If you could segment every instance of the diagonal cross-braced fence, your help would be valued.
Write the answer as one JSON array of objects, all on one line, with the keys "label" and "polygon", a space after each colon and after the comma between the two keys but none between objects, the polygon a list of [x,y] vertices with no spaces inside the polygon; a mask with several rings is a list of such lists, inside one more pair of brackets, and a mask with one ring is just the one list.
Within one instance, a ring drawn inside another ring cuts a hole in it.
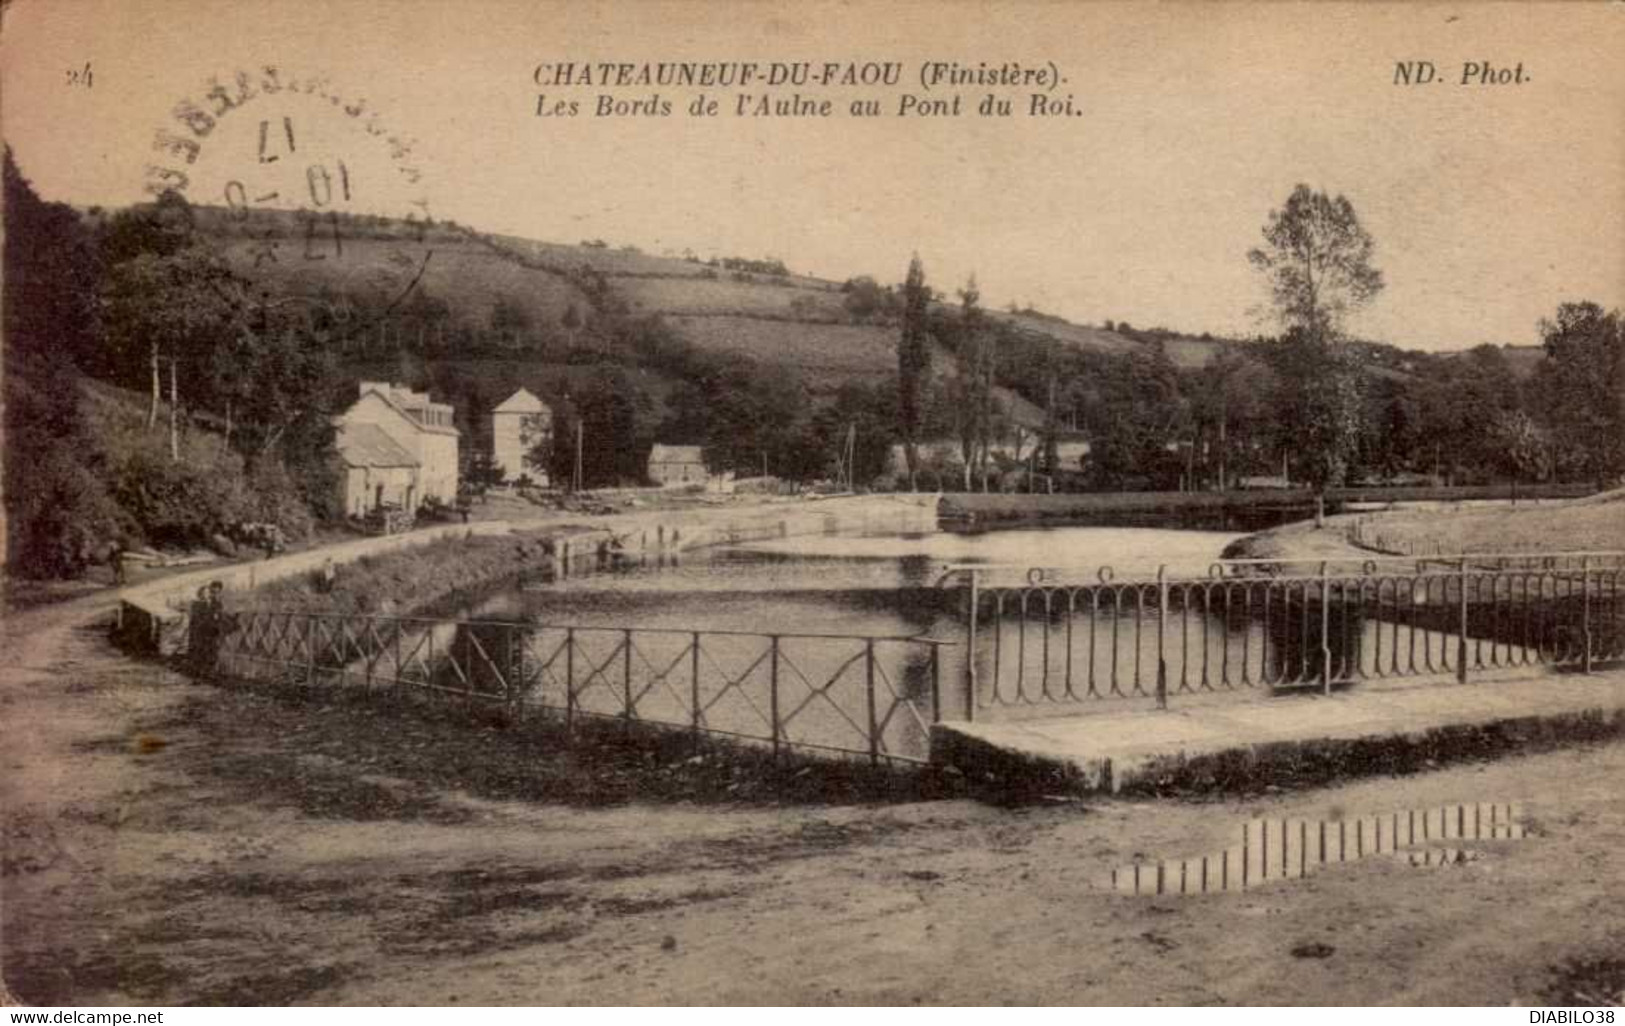
[{"label": "diagonal cross-braced fence", "polygon": [[1175,696],[1266,689],[1316,688],[1323,691],[1360,682],[1439,676],[1466,682],[1471,674],[1501,669],[1552,667],[1590,671],[1597,666],[1625,661],[1625,553],[1578,553],[1541,556],[1466,555],[1443,560],[1370,560],[1341,570],[1326,562],[1243,560],[1214,563],[1207,578],[1175,578],[1160,568],[1154,577],[1119,581],[1108,566],[1086,578],[1074,570],[1033,568],[1012,575],[1008,567],[952,567],[947,578],[964,581],[966,639],[964,717],[974,719],[977,710],[1145,697],[1164,707]]},{"label": "diagonal cross-braced fence", "polygon": [[404,688],[502,706],[521,717],[529,710],[548,710],[572,724],[580,717],[616,718],[762,742],[775,749],[799,748],[888,760],[918,761],[940,707],[940,651],[945,643],[916,637],[650,629],[253,610],[227,615],[216,633],[205,628],[193,641],[193,661],[235,676],[367,689]]}]

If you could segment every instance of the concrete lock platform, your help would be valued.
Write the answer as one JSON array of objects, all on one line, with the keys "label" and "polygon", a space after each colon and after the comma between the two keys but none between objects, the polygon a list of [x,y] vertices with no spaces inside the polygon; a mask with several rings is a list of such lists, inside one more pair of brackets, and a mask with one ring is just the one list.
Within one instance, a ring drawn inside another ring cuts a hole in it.
[{"label": "concrete lock platform", "polygon": [[1007,721],[941,723],[932,728],[932,762],[952,766],[1001,790],[1067,793],[1169,793],[1261,789],[1268,786],[1327,781],[1347,776],[1411,772],[1442,762],[1501,754],[1527,747],[1625,736],[1625,669],[1588,674],[1559,673],[1466,683],[1432,681],[1345,690],[1329,695],[1297,693],[1209,697],[1164,709],[1091,708],[1067,715]]}]

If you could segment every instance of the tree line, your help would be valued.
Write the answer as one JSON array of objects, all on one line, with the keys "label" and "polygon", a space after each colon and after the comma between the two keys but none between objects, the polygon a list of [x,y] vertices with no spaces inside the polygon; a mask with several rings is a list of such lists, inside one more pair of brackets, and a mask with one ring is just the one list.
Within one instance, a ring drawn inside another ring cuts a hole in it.
[{"label": "tree line", "polygon": [[[333,416],[351,397],[338,354],[380,331],[388,375],[455,405],[465,437],[465,480],[491,479],[493,468],[479,444],[485,412],[507,395],[443,356],[477,336],[506,339],[576,368],[547,396],[554,415],[533,457],[555,480],[589,487],[642,482],[653,443],[697,444],[711,470],[861,486],[993,489],[1026,486],[1038,472],[1065,489],[1226,488],[1248,475],[1283,474],[1320,492],[1337,483],[1426,475],[1462,484],[1513,479],[1613,482],[1625,471],[1625,350],[1620,313],[1593,302],[1566,302],[1538,326],[1545,355],[1526,377],[1493,345],[1450,356],[1413,353],[1351,339],[1346,320],[1383,289],[1372,240],[1348,200],[1299,186],[1266,223],[1250,260],[1271,287],[1280,333],[1244,341],[1216,340],[1216,356],[1201,368],[1177,366],[1157,333],[1113,325],[1140,341],[1126,353],[1083,349],[984,310],[974,276],[949,298],[932,289],[917,255],[896,287],[857,277],[842,286],[849,317],[894,331],[897,371],[821,394],[768,359],[749,360],[697,346],[657,316],[637,313],[590,267],[566,274],[580,298],[547,323],[513,297],[499,297],[482,321],[414,280],[400,293],[315,291],[273,297],[253,274],[225,259],[218,239],[177,196],[96,219],[36,196],[5,154],[5,297],[10,564],[22,574],[76,573],[106,541],[196,544],[233,522],[265,520],[297,535],[334,510]],[[103,431],[81,402],[80,373],[145,396],[140,431]],[[1088,440],[1088,457],[1061,459],[1063,443]]]},{"label": "tree line", "polygon": [[[1544,354],[1530,377],[1520,378],[1501,348],[1484,344],[1464,354],[1411,353],[1350,338],[1347,318],[1379,295],[1385,282],[1374,264],[1375,245],[1349,200],[1300,185],[1270,217],[1248,259],[1269,285],[1280,333],[1244,341],[1214,340],[1217,355],[1202,368],[1178,368],[1161,342],[1167,333],[1128,331],[1143,344],[1123,354],[1084,350],[982,315],[974,276],[960,289],[958,309],[939,301],[916,255],[901,286],[882,299],[873,297],[868,283],[848,283],[865,310],[898,311],[899,437],[904,444],[909,478],[918,478],[923,440],[946,437],[957,440],[964,488],[986,480],[990,433],[1020,450],[1023,430],[1000,416],[990,400],[997,383],[1045,411],[1027,459],[1041,471],[1068,474],[1076,486],[1096,488],[1226,488],[1245,475],[1282,475],[1321,494],[1333,485],[1425,475],[1451,483],[1559,480],[1609,485],[1625,474],[1625,341],[1620,313],[1590,301],[1564,303],[1538,326]],[[1062,434],[1089,440],[1089,456],[1075,467],[1057,465],[1055,439]],[[927,423],[932,391],[945,397],[952,425]],[[953,356],[945,369],[931,366],[932,342]]]}]

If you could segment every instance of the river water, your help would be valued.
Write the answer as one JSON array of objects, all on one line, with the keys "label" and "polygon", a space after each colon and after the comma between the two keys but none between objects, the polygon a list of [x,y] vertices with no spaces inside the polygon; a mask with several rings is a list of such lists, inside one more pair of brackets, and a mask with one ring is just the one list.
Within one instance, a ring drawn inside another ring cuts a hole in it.
[{"label": "river water", "polygon": [[[625,701],[624,680],[635,678],[638,716],[678,723],[690,721],[697,696],[708,727],[749,736],[771,736],[769,689],[776,686],[785,741],[863,751],[868,744],[870,672],[877,697],[875,721],[888,753],[923,757],[933,703],[941,701],[945,715],[964,707],[964,592],[961,581],[943,576],[952,565],[1115,567],[1120,576],[1168,565],[1170,574],[1200,575],[1237,534],[1221,532],[1127,527],[1058,527],[984,532],[797,537],[686,552],[679,561],[654,559],[617,570],[546,581],[535,577],[487,598],[468,612],[476,618],[545,625],[533,647],[539,663],[558,653],[559,626],[575,627],[572,672],[582,695],[578,708],[613,716]],[[866,657],[862,637],[927,637],[946,641],[932,667],[931,647],[899,641],[878,644],[872,661]],[[748,636],[706,633],[701,660],[692,660],[692,632],[748,632]],[[779,635],[779,683],[772,685],[771,635]],[[631,653],[619,648],[625,637],[614,628],[636,629]]]},{"label": "river water", "polygon": [[[1335,684],[1453,672],[1461,656],[1452,629],[1459,621],[1460,582],[1444,574],[1416,579],[1357,578],[1330,586],[1318,579],[1210,578],[1207,570],[1237,534],[1172,528],[1064,526],[961,534],[944,532],[784,538],[689,551],[677,559],[652,555],[558,580],[525,579],[464,611],[471,619],[526,624],[526,679],[539,682],[543,704],[558,708],[569,692],[572,712],[621,715],[766,739],[801,745],[867,752],[922,758],[933,718],[1047,716],[1129,702],[1154,704],[1161,670],[1171,705],[1224,694],[1266,694],[1285,688],[1321,686],[1323,668]],[[1547,617],[1510,623],[1498,607],[1491,622],[1476,614],[1469,666],[1525,665],[1562,642],[1561,625]],[[982,567],[974,647],[968,635],[970,591],[956,567]],[[1065,568],[1066,587],[1022,588],[1029,567]],[[1155,576],[1159,566],[1173,582],[1161,611]]]},{"label": "river water", "polygon": [[925,634],[953,639],[958,631],[957,613],[944,608],[939,581],[951,565],[1115,567],[1118,575],[1154,573],[1157,565],[1167,565],[1172,576],[1201,575],[1237,534],[1144,528],[1060,527],[994,531],[978,534],[939,533],[851,537],[811,536],[712,548],[684,554],[680,562],[649,562],[612,573],[587,575],[549,583],[522,583],[487,600],[476,611],[480,616],[583,625],[692,630],[911,636]]}]

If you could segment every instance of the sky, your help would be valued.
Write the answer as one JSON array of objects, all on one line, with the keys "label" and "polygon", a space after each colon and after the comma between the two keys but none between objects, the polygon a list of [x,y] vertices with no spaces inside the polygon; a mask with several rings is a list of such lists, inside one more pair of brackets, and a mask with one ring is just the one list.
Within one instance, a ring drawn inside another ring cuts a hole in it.
[{"label": "sky", "polygon": [[[186,169],[191,200],[222,203],[229,183],[287,199],[311,184],[296,172],[309,159],[328,171],[343,160],[354,210],[402,216],[415,210],[492,231],[565,242],[599,238],[648,250],[781,258],[795,270],[837,279],[864,273],[895,283],[917,251],[932,285],[949,294],[975,273],[986,305],[1024,304],[1086,323],[1113,320],[1232,335],[1272,330],[1265,290],[1245,255],[1297,182],[1349,197],[1372,236],[1388,288],[1348,325],[1356,334],[1430,351],[1538,341],[1537,322],[1566,300],[1625,301],[1625,3],[1500,5],[916,3],[598,4],[118,0],[15,0],[0,23],[0,130],[42,196],[82,205],[138,201],[150,164],[179,164],[153,147],[158,134],[188,135],[171,111],[186,98],[206,108],[209,83],[273,64],[286,82],[326,82],[320,89],[257,96],[220,117]],[[597,61],[900,62],[903,82],[891,88],[808,87],[801,95],[834,101],[839,115],[820,119],[681,116],[694,95],[765,91],[537,86],[537,65]],[[1029,89],[972,87],[922,92],[917,77],[925,60],[1055,65],[1076,117],[895,117],[901,97],[1006,96],[1024,110]],[[628,101],[661,94],[676,117],[591,117],[603,93]],[[1458,84],[1467,61],[1524,71],[1521,84]],[[1431,60],[1441,81],[1420,86],[1395,85],[1395,62]],[[577,117],[537,117],[538,94],[583,105]],[[844,112],[852,98],[879,98],[886,116],[855,119]],[[282,117],[295,125],[298,152],[276,155]],[[388,138],[411,142],[409,154],[391,153]],[[365,111],[349,119],[328,96]]]}]

